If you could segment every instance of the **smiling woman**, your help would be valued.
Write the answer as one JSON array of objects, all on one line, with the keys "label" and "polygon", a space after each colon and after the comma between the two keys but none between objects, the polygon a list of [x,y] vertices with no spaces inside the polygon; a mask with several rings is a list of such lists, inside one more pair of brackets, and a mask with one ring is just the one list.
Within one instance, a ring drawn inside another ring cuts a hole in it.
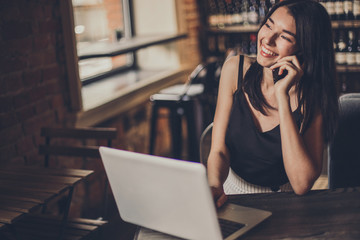
[{"label": "smiling woman", "polygon": [[[338,112],[337,97],[335,86],[335,68],[331,27],[329,16],[323,6],[313,0],[285,0],[273,6],[260,26],[257,39],[258,52],[255,60],[241,55],[229,58],[225,63],[222,70],[216,112],[214,120],[211,149],[208,159],[208,176],[215,200],[221,205],[226,199],[226,194],[232,194],[279,191],[293,191],[298,194],[304,194],[311,189],[321,172],[324,147],[333,135]],[[273,80],[273,72],[276,68],[283,78],[277,81]]]},{"label": "smiling woman", "polygon": [[280,59],[285,56],[293,55],[297,51],[296,36],[296,27],[294,18],[288,12],[288,10],[283,7],[278,9],[273,14],[261,28],[258,33],[258,48],[259,50],[257,60],[260,65],[269,67],[276,63]]}]

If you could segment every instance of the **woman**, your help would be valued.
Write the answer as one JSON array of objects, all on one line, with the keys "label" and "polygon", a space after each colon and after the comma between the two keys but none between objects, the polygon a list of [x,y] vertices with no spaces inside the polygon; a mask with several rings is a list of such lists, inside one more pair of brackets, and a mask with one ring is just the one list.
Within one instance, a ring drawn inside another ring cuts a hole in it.
[{"label": "woman", "polygon": [[[208,160],[208,179],[217,205],[221,206],[227,199],[226,194],[233,194],[292,190],[299,195],[307,193],[321,173],[324,147],[333,134],[337,116],[337,97],[335,85],[335,68],[331,24],[327,12],[319,3],[309,0],[287,0],[279,3],[273,7],[259,28],[257,39],[258,54],[255,60],[242,56],[231,57],[223,65],[220,82],[217,106],[214,120],[211,149]],[[285,77],[274,83],[273,72],[276,68]]]}]

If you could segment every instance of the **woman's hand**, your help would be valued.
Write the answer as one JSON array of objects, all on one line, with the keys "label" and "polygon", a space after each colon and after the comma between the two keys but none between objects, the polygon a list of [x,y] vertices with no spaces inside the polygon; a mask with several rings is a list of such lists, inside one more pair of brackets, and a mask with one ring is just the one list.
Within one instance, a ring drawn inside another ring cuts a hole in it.
[{"label": "woman's hand", "polygon": [[211,191],[217,208],[219,208],[226,202],[228,198],[225,194],[223,188],[224,187],[211,187]]},{"label": "woman's hand", "polygon": [[284,78],[280,80],[275,83],[275,90],[276,96],[283,95],[288,95],[291,88],[291,87],[299,81],[303,75],[303,70],[301,65],[296,55],[292,55],[285,57],[281,58],[278,62],[271,66],[270,69],[273,70],[277,68],[279,68],[279,73],[277,74],[281,75],[284,71],[285,70],[287,70],[287,74]]}]

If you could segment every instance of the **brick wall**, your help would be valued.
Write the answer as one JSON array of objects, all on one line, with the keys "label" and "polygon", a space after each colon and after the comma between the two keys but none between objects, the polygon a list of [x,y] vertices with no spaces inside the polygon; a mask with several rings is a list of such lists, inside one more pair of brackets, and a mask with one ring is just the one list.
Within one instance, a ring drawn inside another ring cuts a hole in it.
[{"label": "brick wall", "polygon": [[[40,136],[40,128],[44,126],[71,126],[75,113],[71,112],[69,92],[66,76],[66,67],[60,9],[60,0],[3,0],[0,9],[0,144],[0,167],[12,165],[39,165],[43,164],[43,158],[38,153],[38,145],[44,141]],[[118,138],[113,146],[140,152],[148,152],[149,103],[145,103],[137,108],[98,125],[105,127],[116,127],[119,131]],[[187,48],[187,56],[194,65],[198,63],[201,58],[198,53],[197,31],[199,26],[197,18],[196,0],[184,0],[185,6],[185,16],[188,25],[190,40],[186,40]],[[91,208],[100,201],[97,189],[101,189],[102,176],[86,185],[78,187],[74,201],[78,208],[82,206],[86,188],[92,188],[92,196],[86,196],[89,200],[88,204]],[[161,138],[156,150],[159,154],[166,153],[169,148],[167,128],[159,128]],[[99,168],[98,162],[93,164],[90,168]],[[161,121],[166,125],[166,118],[162,118]],[[70,163],[70,167],[78,167]]]},{"label": "brick wall", "polygon": [[33,164],[38,162],[37,146],[39,142],[39,129],[46,125],[63,125],[67,114],[68,98],[66,89],[65,68],[61,27],[61,21],[58,0],[38,0],[34,1],[18,0],[7,0],[2,2],[0,10],[0,50],[1,54],[0,63],[0,127],[0,165],[21,164]]}]

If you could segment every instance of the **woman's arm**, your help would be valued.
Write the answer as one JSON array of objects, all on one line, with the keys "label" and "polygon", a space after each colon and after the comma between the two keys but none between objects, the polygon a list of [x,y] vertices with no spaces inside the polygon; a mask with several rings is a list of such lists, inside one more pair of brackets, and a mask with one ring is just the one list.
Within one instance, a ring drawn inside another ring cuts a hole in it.
[{"label": "woman's arm", "polygon": [[315,114],[314,118],[303,136],[300,135],[294,120],[289,106],[290,104],[286,104],[285,98],[279,105],[280,129],[283,159],[286,172],[293,189],[299,195],[307,193],[312,187],[315,181],[319,176],[321,174],[324,142],[322,130],[322,115],[319,113]]},{"label": "woman's arm", "polygon": [[211,148],[207,163],[208,177],[209,184],[218,206],[221,206],[226,200],[226,198],[223,189],[223,184],[228,176],[229,168],[229,154],[225,142],[225,136],[233,100],[233,95],[237,88],[237,81],[239,60],[239,56],[235,56],[228,59],[223,65],[221,75],[216,109],[212,134]]},{"label": "woman's arm", "polygon": [[284,164],[287,175],[294,191],[298,194],[304,194],[311,189],[315,181],[319,176],[321,174],[324,142],[323,135],[323,120],[320,111],[315,114],[309,127],[303,135],[301,136],[292,114],[289,91],[295,81],[296,83],[301,77],[303,73],[299,63],[295,56],[290,56],[282,59],[275,67],[281,66],[282,69],[286,69],[288,73],[284,79],[279,81],[275,85],[275,92],[278,105],[282,151]]}]

